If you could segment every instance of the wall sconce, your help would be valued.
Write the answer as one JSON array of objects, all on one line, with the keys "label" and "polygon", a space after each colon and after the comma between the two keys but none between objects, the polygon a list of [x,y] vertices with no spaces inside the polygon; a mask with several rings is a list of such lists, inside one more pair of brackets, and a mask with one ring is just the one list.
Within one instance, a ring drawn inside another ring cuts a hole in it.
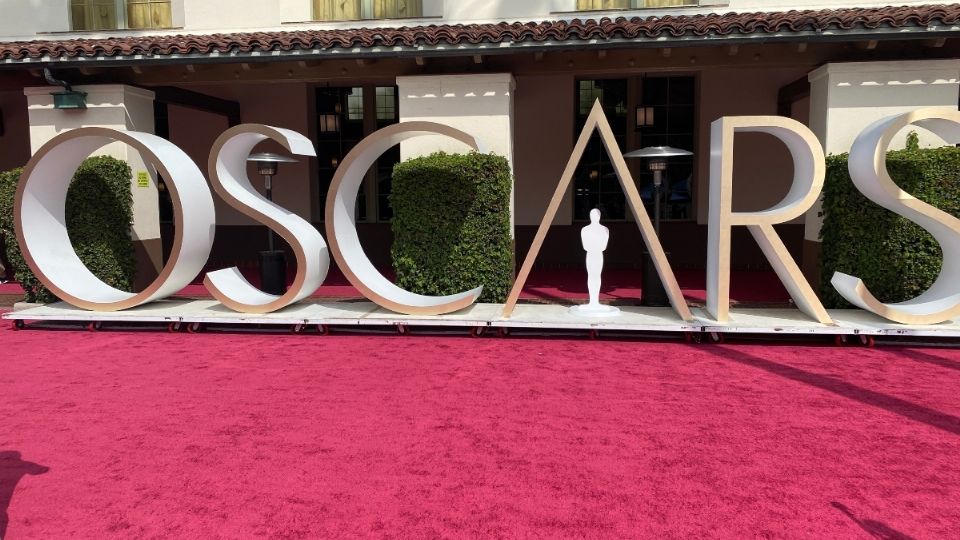
[{"label": "wall sconce", "polygon": [[68,91],[51,93],[54,99],[54,109],[67,110],[86,109],[87,108],[86,101],[87,94],[82,92]]},{"label": "wall sconce", "polygon": [[59,110],[86,109],[87,107],[86,101],[87,93],[74,91],[69,83],[54,77],[50,68],[45,67],[43,70],[44,77],[48,84],[62,87],[64,91],[60,92],[54,92],[50,94],[53,98],[54,104],[54,108]]},{"label": "wall sconce", "polygon": [[321,114],[319,117],[319,128],[321,133],[335,133],[339,132],[339,121],[340,119],[339,114]]},{"label": "wall sconce", "polygon": [[636,109],[636,126],[637,130],[644,127],[649,127],[654,125],[654,107],[646,107],[638,106]]}]

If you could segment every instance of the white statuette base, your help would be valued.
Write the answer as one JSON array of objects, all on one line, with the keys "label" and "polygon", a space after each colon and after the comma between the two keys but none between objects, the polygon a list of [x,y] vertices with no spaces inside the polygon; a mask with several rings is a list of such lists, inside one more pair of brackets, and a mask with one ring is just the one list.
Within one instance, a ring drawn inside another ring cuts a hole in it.
[{"label": "white statuette base", "polygon": [[569,312],[575,316],[584,317],[615,317],[620,315],[620,309],[616,307],[602,304],[585,304],[570,307]]}]

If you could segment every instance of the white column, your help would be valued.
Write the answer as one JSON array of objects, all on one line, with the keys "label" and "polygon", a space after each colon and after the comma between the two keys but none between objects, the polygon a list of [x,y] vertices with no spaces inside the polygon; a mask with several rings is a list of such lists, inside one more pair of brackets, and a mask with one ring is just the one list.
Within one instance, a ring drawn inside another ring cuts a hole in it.
[{"label": "white column", "polygon": [[[122,130],[154,133],[154,92],[126,85],[90,85],[73,87],[73,91],[86,92],[87,109],[55,110],[51,93],[64,91],[59,87],[33,87],[24,89],[28,106],[31,153],[35,153],[45,143],[60,133],[81,127],[106,127]],[[132,169],[133,219],[131,233],[137,253],[137,285],[150,283],[163,265],[159,223],[159,213],[156,171],[144,162],[138,152],[121,143],[111,143],[98,151],[96,155],[108,155],[127,162]]]},{"label": "white column", "polygon": [[[445,124],[463,131],[475,137],[481,145],[485,146],[484,151],[506,157],[513,171],[513,101],[515,81],[510,73],[493,73],[493,74],[414,76],[398,77],[400,121],[430,121]],[[470,150],[452,139],[436,136],[425,136],[406,141],[401,144],[401,159],[405,160],[430,154],[441,150],[452,153],[462,153]],[[513,188],[511,194],[511,230],[513,230],[514,213]]]},{"label": "white column", "polygon": [[[953,60],[910,60],[827,64],[810,73],[808,78],[811,84],[810,126],[821,142],[827,155],[849,152],[854,139],[868,126],[877,120],[923,107],[941,107],[949,111],[956,111],[960,94],[960,62]],[[822,223],[820,201],[805,215],[804,272],[810,280],[818,274],[820,243],[819,236]],[[945,142],[928,132],[918,129],[921,146],[941,146]],[[905,147],[906,129],[893,144],[894,148]]]}]

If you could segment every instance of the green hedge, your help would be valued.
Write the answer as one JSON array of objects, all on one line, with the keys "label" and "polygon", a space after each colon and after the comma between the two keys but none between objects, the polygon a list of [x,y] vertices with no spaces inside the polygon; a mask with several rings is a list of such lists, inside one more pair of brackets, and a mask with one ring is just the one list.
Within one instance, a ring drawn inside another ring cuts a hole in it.
[{"label": "green hedge", "polygon": [[[101,156],[87,159],[78,169],[67,193],[66,216],[68,232],[72,243],[81,260],[94,274],[107,283],[122,290],[132,290],[136,266],[133,244],[130,235],[132,216],[131,169],[127,164],[114,158]],[[13,203],[21,168],[0,174],[0,233],[4,238],[8,260],[13,267],[16,278],[26,290],[25,301],[46,303],[57,300],[36,278],[23,259],[14,233]]]},{"label": "green hedge", "polygon": [[441,152],[395,165],[393,176],[393,184],[390,202],[394,210],[392,260],[399,286],[421,294],[447,295],[484,285],[481,302],[504,302],[512,284],[513,268],[513,246],[510,225],[511,174],[507,160],[499,156],[476,153],[466,154],[447,154]]},{"label": "green hedge", "polygon": [[[928,289],[940,272],[942,252],[934,238],[918,225],[867,200],[854,186],[847,170],[848,154],[828,156],[823,210],[821,295],[825,306],[829,308],[851,307],[830,284],[831,277],[837,271],[860,277],[875,296],[883,302],[900,302],[914,297]],[[902,189],[921,200],[955,216],[960,216],[960,149],[951,147],[920,150],[913,135],[909,140],[907,149],[889,152],[887,156],[887,167],[893,179]]]}]

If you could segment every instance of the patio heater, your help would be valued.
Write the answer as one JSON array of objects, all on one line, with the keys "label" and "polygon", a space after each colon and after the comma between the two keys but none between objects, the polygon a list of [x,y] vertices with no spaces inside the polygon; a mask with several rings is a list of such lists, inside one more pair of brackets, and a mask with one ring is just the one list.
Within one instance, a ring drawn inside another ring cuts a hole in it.
[{"label": "patio heater", "polygon": [[[286,291],[286,275],[285,252],[281,250],[275,250],[274,243],[274,232],[268,228],[268,250],[260,252],[260,268],[261,288],[264,292],[275,295],[283,295]],[[297,163],[295,159],[275,153],[260,153],[250,155],[247,161],[257,164],[258,174],[264,177],[265,190],[267,199],[272,202],[272,179],[276,175],[280,163]]]},{"label": "patio heater", "polygon": [[[632,158],[647,159],[647,167],[653,174],[654,221],[654,225],[657,236],[660,237],[661,206],[663,174],[667,169],[667,159],[672,157],[687,156],[692,156],[693,152],[667,146],[653,146],[630,152],[624,155],[625,158]],[[669,300],[649,252],[644,251],[641,305],[655,307],[669,306]]]}]

